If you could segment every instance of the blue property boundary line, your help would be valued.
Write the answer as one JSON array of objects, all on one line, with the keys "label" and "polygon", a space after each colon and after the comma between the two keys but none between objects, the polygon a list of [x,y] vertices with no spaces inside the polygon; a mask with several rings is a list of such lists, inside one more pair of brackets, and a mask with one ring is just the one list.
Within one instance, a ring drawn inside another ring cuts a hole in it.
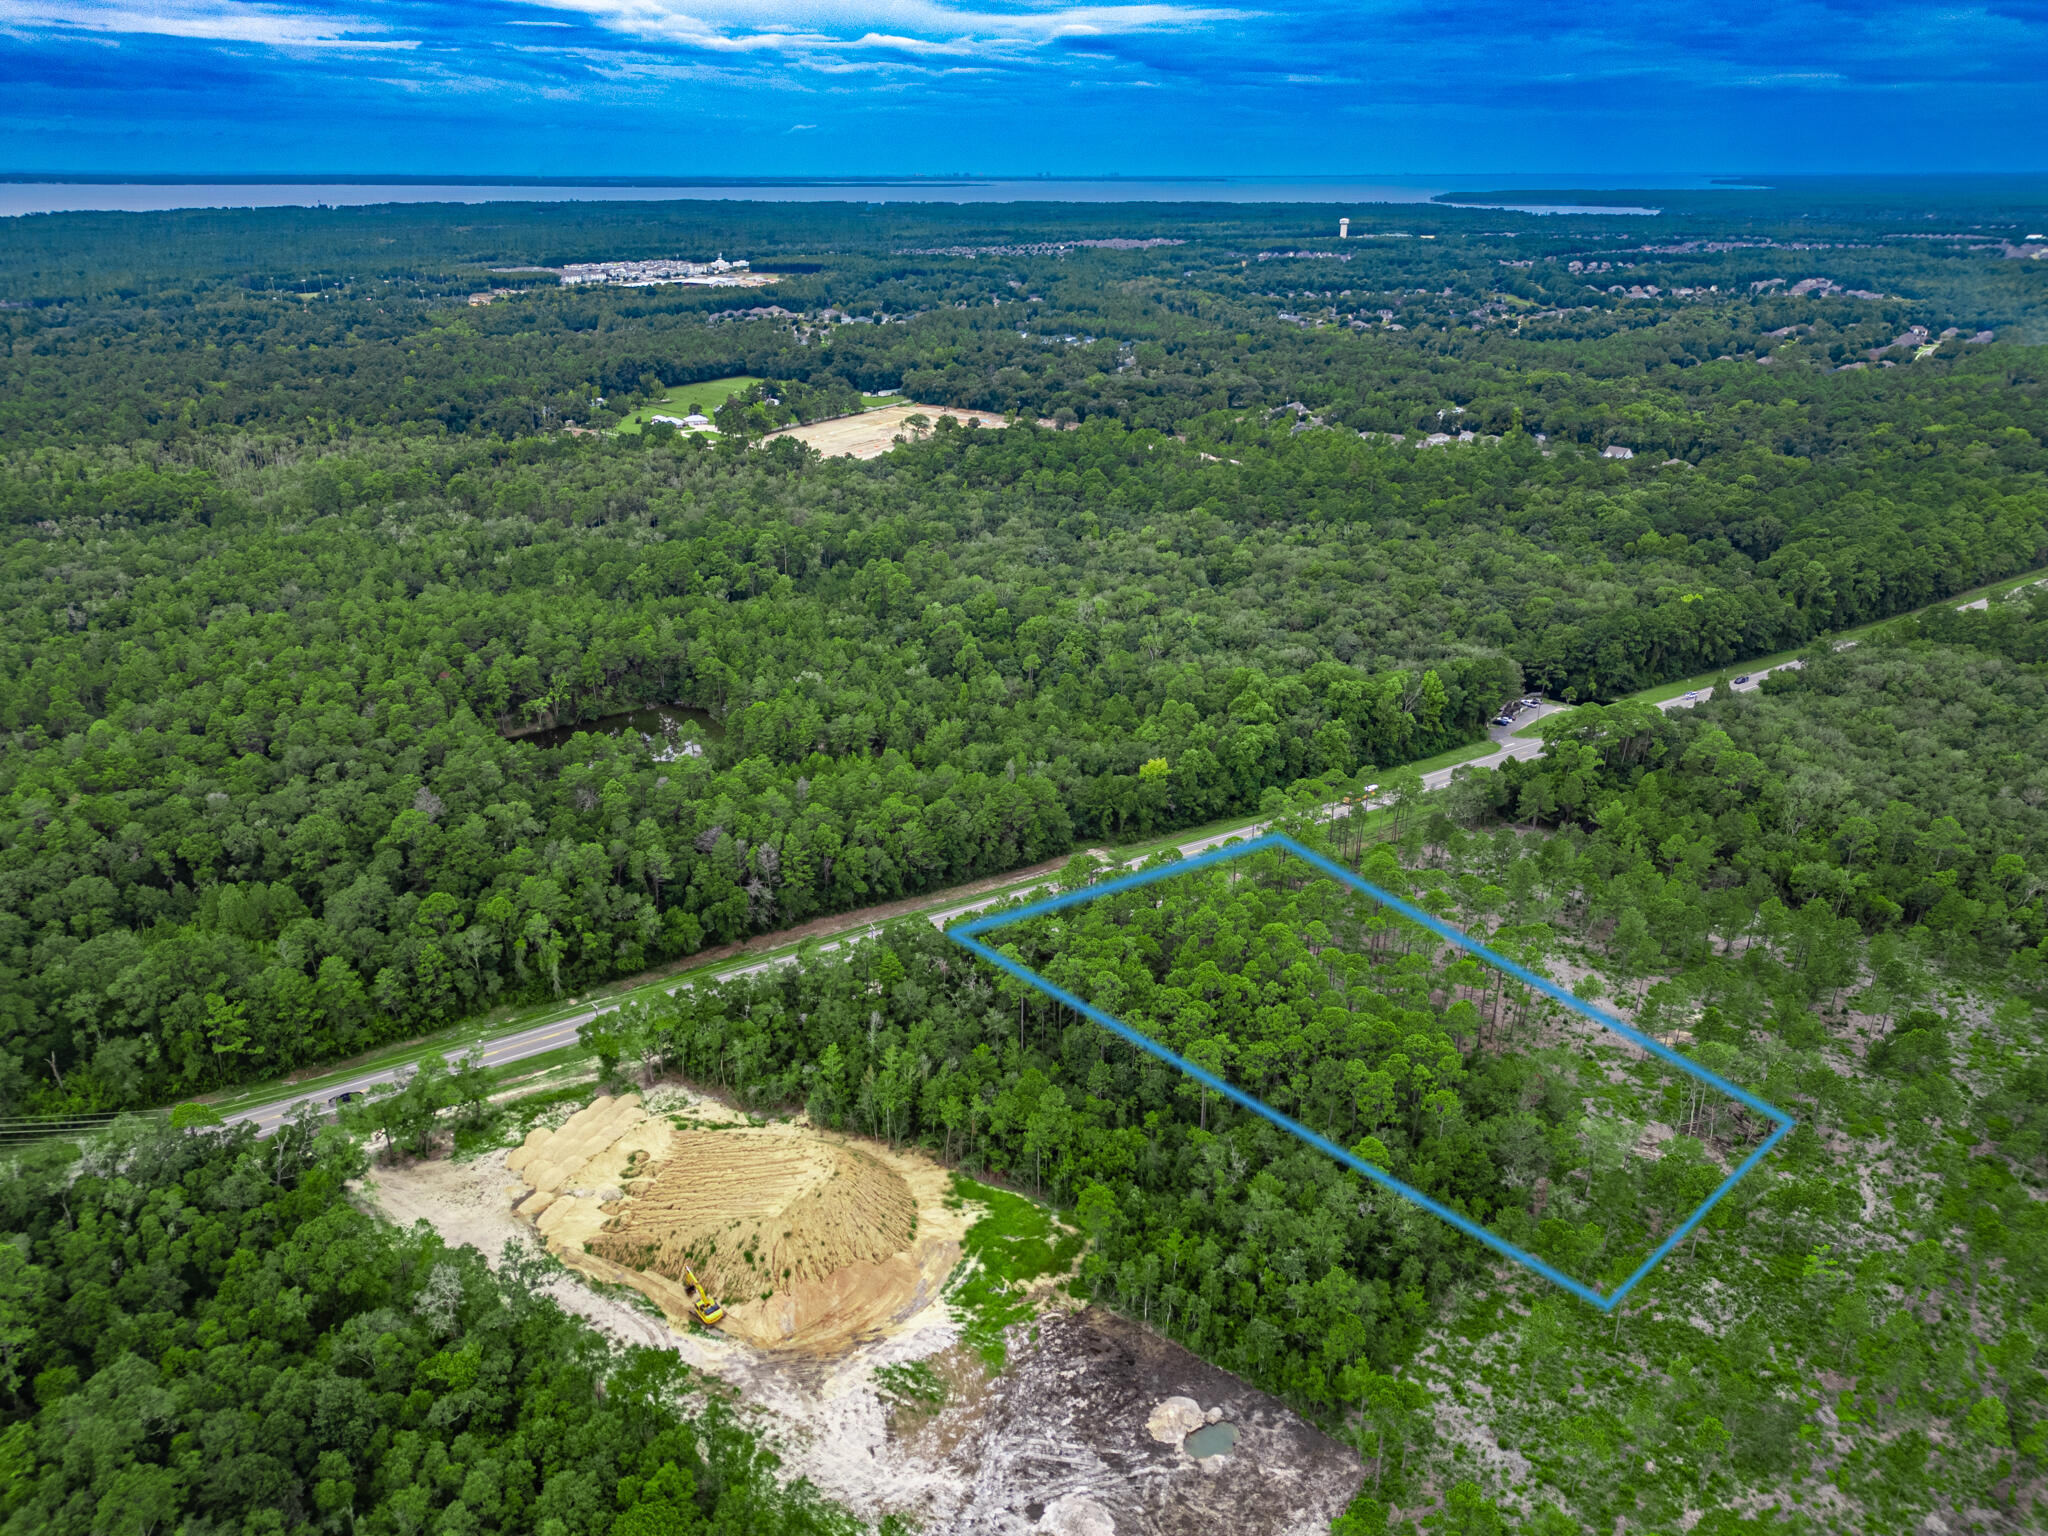
[{"label": "blue property boundary line", "polygon": [[[1491,951],[1474,939],[1283,834],[1270,833],[1255,839],[1094,885],[1010,911],[979,918],[947,930],[947,936],[976,955],[1080,1013],[1125,1040],[1506,1257],[1549,1280],[1603,1312],[1611,1312],[1795,1126],[1796,1119],[1615,1018],[1602,1013],[1541,976]],[[1776,1130],[1752,1151],[1684,1222],[1677,1226],[1613,1293],[1601,1293],[1410,1186],[980,941],[978,935],[1121,892],[1270,849],[1285,851],[1697,1079],[1712,1086],[1778,1125]]]}]

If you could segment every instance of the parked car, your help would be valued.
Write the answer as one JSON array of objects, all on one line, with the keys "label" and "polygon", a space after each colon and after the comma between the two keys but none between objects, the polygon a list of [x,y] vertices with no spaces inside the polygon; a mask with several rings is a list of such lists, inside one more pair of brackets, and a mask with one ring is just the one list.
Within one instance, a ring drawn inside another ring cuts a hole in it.
[{"label": "parked car", "polygon": [[1734,685],[1738,686],[1750,682],[1750,674],[1742,674],[1734,678]]},{"label": "parked car", "polygon": [[330,1107],[338,1108],[354,1101],[362,1096],[359,1092],[351,1090],[342,1092],[332,1096],[329,1100]]}]

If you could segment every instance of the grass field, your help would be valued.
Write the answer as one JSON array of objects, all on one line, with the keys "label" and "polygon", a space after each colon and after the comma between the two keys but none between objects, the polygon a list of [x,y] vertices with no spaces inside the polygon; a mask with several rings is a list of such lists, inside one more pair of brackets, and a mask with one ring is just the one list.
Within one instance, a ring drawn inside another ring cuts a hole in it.
[{"label": "grass field", "polygon": [[[615,428],[619,432],[633,434],[641,432],[654,414],[685,416],[693,403],[701,407],[703,414],[711,415],[729,396],[763,381],[753,376],[731,376],[723,378],[676,386],[667,391],[663,399],[637,409]],[[862,410],[872,410],[905,403],[901,396],[884,396],[862,395]]]},{"label": "grass field", "polygon": [[674,386],[663,399],[637,409],[618,425],[617,431],[632,434],[640,433],[654,413],[684,417],[693,403],[701,407],[703,414],[709,416],[731,395],[761,382],[759,378],[748,376],[730,376],[724,378]]}]

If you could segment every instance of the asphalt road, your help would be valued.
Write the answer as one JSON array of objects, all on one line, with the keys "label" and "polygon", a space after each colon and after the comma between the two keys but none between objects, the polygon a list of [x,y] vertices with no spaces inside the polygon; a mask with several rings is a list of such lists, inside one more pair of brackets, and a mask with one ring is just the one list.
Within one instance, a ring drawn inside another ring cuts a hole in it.
[{"label": "asphalt road", "polygon": [[[1739,674],[1747,679],[1740,683],[1730,682],[1731,692],[1755,691],[1770,672],[1787,669],[1800,669],[1802,661],[1794,659],[1769,667],[1761,667],[1747,674]],[[1690,708],[1711,697],[1712,691],[1711,687],[1658,702],[1658,707],[1666,711],[1683,708]],[[1856,642],[1847,641],[1840,644],[1839,649],[1851,648]]]},{"label": "asphalt road", "polygon": [[[577,1043],[579,1026],[618,1006],[616,1001],[603,1001],[564,1017],[494,1037],[482,1045],[483,1063],[497,1067],[542,1055]],[[402,1079],[408,1069],[394,1066],[369,1070],[360,1075],[228,1115],[230,1123],[253,1122],[263,1134],[275,1129],[303,1102],[324,1110],[341,1093],[362,1093]],[[1462,764],[1425,773],[1421,781],[1426,792],[1445,788],[1460,768],[1492,768],[1510,760],[1526,760],[1542,753],[1541,739],[1515,735],[1535,721],[1570,707],[1546,700],[1507,726],[1492,728],[1496,751]],[[1010,890],[938,908],[924,915],[938,928],[1013,898]],[[1260,835],[1270,823],[1257,824],[1189,839],[1178,845],[1183,856],[1191,857],[1228,842]],[[793,952],[718,971],[716,981],[763,972],[774,966],[796,963],[800,955]],[[826,953],[873,936],[879,927],[870,926],[815,945],[809,953]],[[1708,695],[1703,692],[1660,702],[1663,709],[1689,708]],[[1765,674],[1765,669],[1755,672],[1737,691],[1754,690]],[[668,990],[672,994],[697,982],[686,977]],[[449,1058],[451,1064],[464,1053],[455,1051]],[[1798,667],[1796,660],[1781,665]]]},{"label": "asphalt road", "polygon": [[[406,1068],[389,1067],[371,1070],[336,1084],[328,1084],[313,1092],[295,1094],[224,1117],[230,1123],[253,1122],[264,1135],[277,1128],[303,1102],[325,1109],[335,1097],[345,1093],[361,1093],[410,1075]],[[566,1018],[493,1038],[482,1045],[483,1062],[493,1066],[511,1063],[577,1043],[578,1025],[596,1016],[600,1009],[594,1008]],[[451,1064],[465,1053],[459,1052],[450,1055]]]},{"label": "asphalt road", "polygon": [[[580,1012],[492,1038],[482,1045],[483,1062],[494,1067],[538,1056],[576,1043],[580,1025],[618,1006],[615,1001],[598,1003]],[[1542,753],[1541,739],[1516,735],[1536,720],[1570,707],[1546,700],[1508,725],[1492,729],[1495,752],[1421,776],[1426,792],[1449,786],[1459,767],[1492,768],[1510,760],[1527,760]],[[407,1069],[394,1067],[373,1070],[315,1091],[292,1095],[226,1116],[231,1123],[252,1121],[264,1132],[274,1129],[302,1102],[323,1108],[341,1093],[360,1093],[400,1079]],[[1232,840],[1256,836],[1267,829],[1267,822],[1190,839],[1178,845],[1183,856],[1193,856]],[[943,907],[925,914],[941,929],[957,919],[1012,898],[1014,890]],[[800,956],[795,951],[717,973],[714,980],[758,973],[772,966],[794,963]],[[1744,682],[1729,684],[1736,693],[1756,690],[1771,671],[1802,666],[1797,659],[1749,671]],[[1712,695],[1709,688],[1657,702],[1661,710],[1689,709]],[[872,926],[817,945],[812,952],[826,953],[874,935],[879,930]],[[1986,608],[1988,599],[1979,599],[1958,609]],[[686,979],[669,989],[671,994],[696,982]],[[1839,642],[1844,650],[1857,642]]]}]

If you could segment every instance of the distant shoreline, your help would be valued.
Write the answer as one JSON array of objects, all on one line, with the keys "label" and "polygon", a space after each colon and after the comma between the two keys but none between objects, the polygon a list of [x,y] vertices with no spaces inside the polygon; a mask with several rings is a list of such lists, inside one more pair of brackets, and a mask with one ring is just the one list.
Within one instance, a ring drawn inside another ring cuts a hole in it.
[{"label": "distant shoreline", "polygon": [[1219,178],[917,178],[827,179],[823,178],[693,179],[408,178],[371,181],[344,177],[216,179],[24,176],[0,172],[0,216],[89,212],[136,213],[199,209],[352,207],[428,203],[725,201],[763,203],[1208,204],[1324,205],[1425,204],[1448,189],[1443,180],[1397,184],[1312,179],[1266,180]]},{"label": "distant shoreline", "polygon": [[1593,173],[1548,173],[1538,178],[1501,173],[1426,174],[1381,172],[1335,174],[1131,173],[877,173],[862,175],[791,175],[711,176],[701,175],[567,176],[466,173],[409,173],[191,172],[173,173],[0,170],[0,184],[203,186],[387,186],[572,187],[610,188],[946,186],[1060,184],[1280,185],[1383,186],[1416,189],[1429,185],[1448,195],[1454,182],[1477,196],[1504,196],[1516,190],[1552,189],[1746,189],[1726,178],[1698,174],[1613,176]]},{"label": "distant shoreline", "polygon": [[[1036,180],[1049,178],[958,175],[879,175],[859,177],[574,176],[452,174],[440,175],[404,174],[185,173],[181,174],[0,171],[0,184],[207,186],[440,186],[598,188],[666,188],[787,186],[953,185]],[[1228,177],[1143,177],[1147,181],[1211,181]],[[1056,178],[1061,181],[1114,181],[1126,178],[1076,175]]]},{"label": "distant shoreline", "polygon": [[[0,172],[0,217],[66,213],[152,213],[205,209],[361,207],[388,204],[443,204],[684,201],[1005,204],[1117,204],[1326,206],[1340,209],[1379,205],[1453,207],[1462,190],[1489,200],[1500,197],[1501,177],[1390,178],[1175,176],[1144,178],[1113,176],[1034,177],[886,176],[867,178],[446,177],[400,176],[374,179],[336,175],[296,177],[225,175],[216,178],[98,173]],[[1640,210],[1543,203],[1499,205],[1531,212],[1620,213]]]},{"label": "distant shoreline", "polygon": [[[147,213],[208,209],[361,207],[388,204],[444,204],[679,201],[900,203],[1248,205],[1353,207],[1389,205],[1590,216],[1656,216],[1661,194],[1740,193],[1818,182],[1867,183],[1942,181],[1922,175],[1771,176],[1692,173],[1659,175],[1454,173],[1426,177],[1401,173],[1297,176],[1077,174],[1010,176],[972,174],[837,176],[546,176],[305,173],[301,174],[0,171],[0,217],[63,213]],[[2013,173],[1984,179],[2032,184],[2038,175]]]}]

